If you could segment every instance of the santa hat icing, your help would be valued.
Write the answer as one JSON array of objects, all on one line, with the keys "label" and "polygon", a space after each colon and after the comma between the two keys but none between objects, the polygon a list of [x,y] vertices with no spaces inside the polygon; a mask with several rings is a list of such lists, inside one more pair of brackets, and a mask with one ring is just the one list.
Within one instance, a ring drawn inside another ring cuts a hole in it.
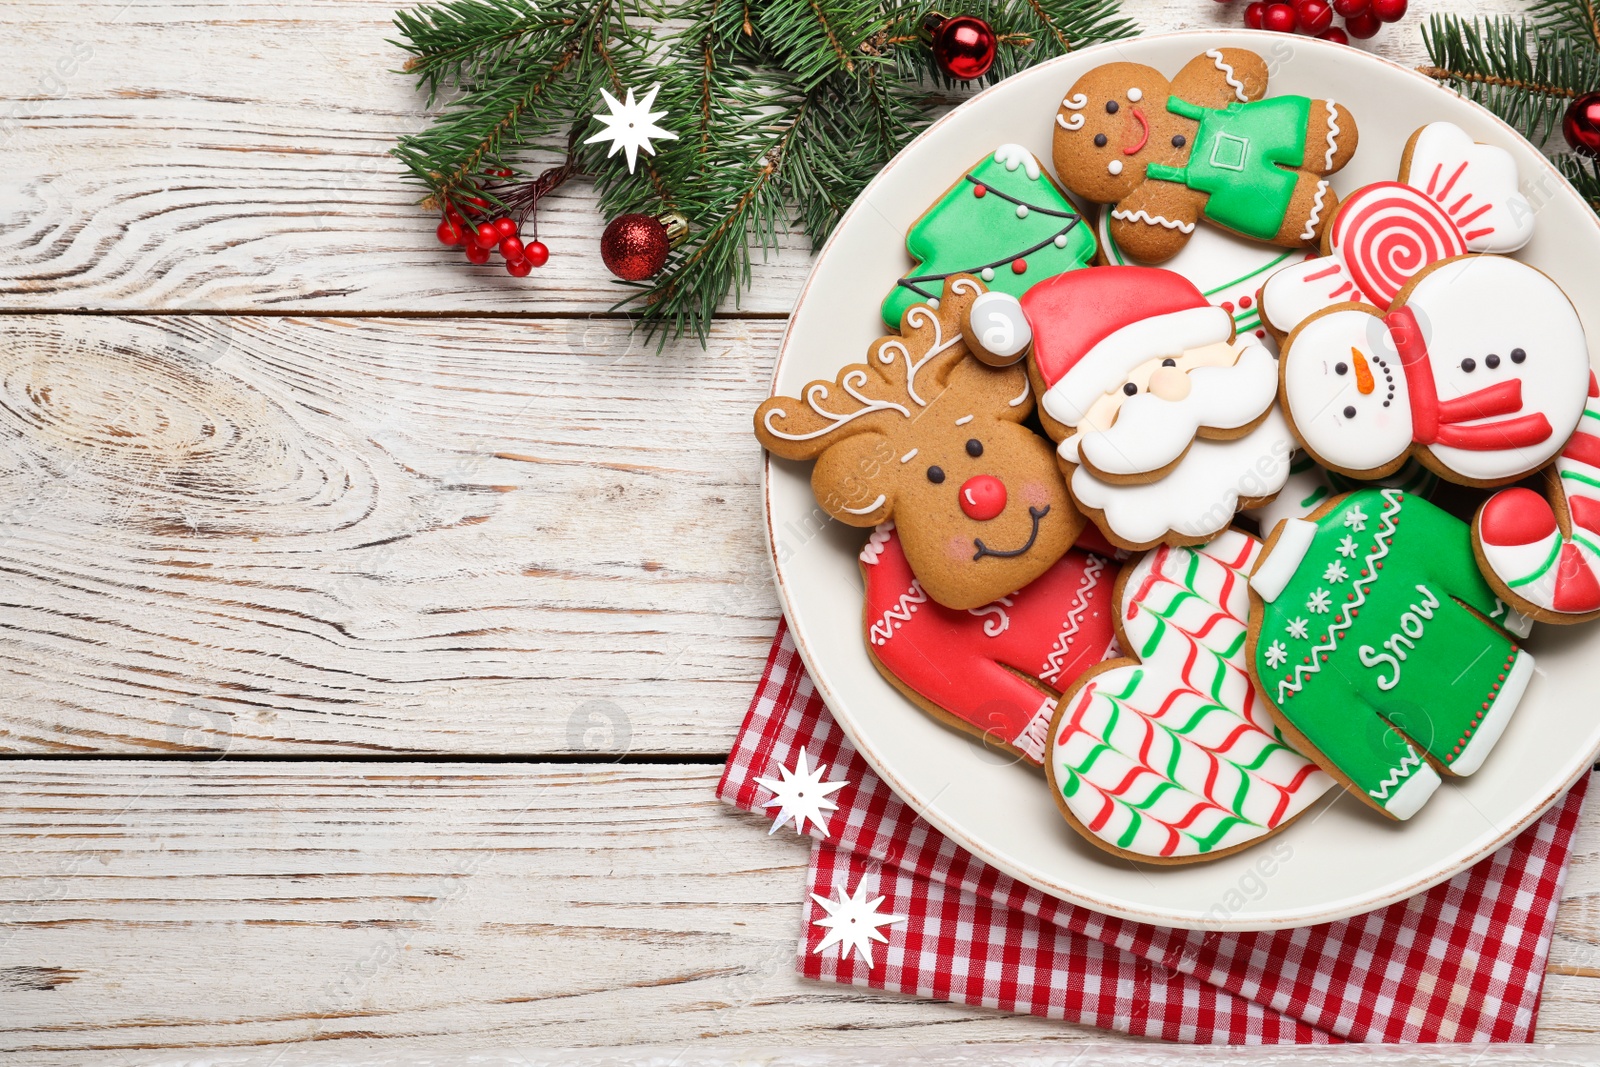
[{"label": "santa hat icing", "polygon": [[1047,390],[1040,402],[1052,419],[1075,427],[1097,399],[1121,385],[1133,368],[1153,358],[1177,355],[1186,350],[1232,339],[1234,321],[1225,310],[1211,305],[1189,280],[1171,271],[1141,266],[1105,266],[1067,272],[1033,286],[1020,300],[1034,338],[1034,358]]}]

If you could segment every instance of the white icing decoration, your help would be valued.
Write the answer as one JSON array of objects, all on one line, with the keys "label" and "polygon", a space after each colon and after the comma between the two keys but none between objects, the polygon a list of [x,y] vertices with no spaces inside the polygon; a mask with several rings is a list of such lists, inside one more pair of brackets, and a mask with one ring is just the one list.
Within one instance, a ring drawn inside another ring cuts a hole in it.
[{"label": "white icing decoration", "polygon": [[878,347],[878,361],[886,367],[894,362],[894,353],[898,352],[906,361],[908,368],[906,383],[906,391],[910,399],[919,406],[926,407],[928,402],[920,397],[916,389],[916,377],[921,368],[933,358],[961,340],[959,332],[947,340],[942,337],[942,323],[928,308],[937,306],[937,301],[931,301],[926,305],[914,305],[906,312],[905,323],[908,328],[919,328],[924,325],[931,325],[934,331],[933,342],[921,358],[913,362],[903,341],[895,338],[884,343]]},{"label": "white icing decoration", "polygon": [[1129,212],[1124,209],[1116,209],[1111,212],[1113,218],[1124,221],[1135,222],[1141,222],[1152,225],[1157,225],[1167,229],[1174,229],[1186,234],[1194,233],[1195,224],[1175,220],[1171,220],[1159,215],[1151,215],[1147,210],[1141,209],[1136,212]]},{"label": "white icing decoration", "polygon": [[1111,160],[1107,166],[1108,172],[1113,175],[1120,175],[1123,170],[1123,163],[1119,160]]},{"label": "white icing decoration", "polygon": [[1288,657],[1286,647],[1281,641],[1273,640],[1265,653],[1265,658],[1269,666],[1275,669],[1281,667]]},{"label": "white icing decoration", "polygon": [[1066,234],[1059,234],[1052,240],[1056,248],[1063,248],[1067,245],[1068,241]]},{"label": "white icing decoration", "polygon": [[1105,562],[1101,557],[1091,555],[1085,565],[1080,578],[1080,583],[1059,634],[1039,673],[1039,680],[1055,686],[1063,668],[1063,660],[1081,626],[1082,617],[1088,608],[1090,595],[1098,583]]},{"label": "white icing decoration", "polygon": [[898,597],[896,604],[886,609],[878,620],[869,628],[869,637],[873,644],[883,645],[894,636],[894,632],[910,621],[918,606],[928,602],[928,597],[917,579],[913,579],[908,590]]},{"label": "white icing decoration", "polygon": [[1318,180],[1312,210],[1307,220],[1305,228],[1299,238],[1304,241],[1313,240],[1316,236],[1316,225],[1321,213],[1329,186],[1328,181]]},{"label": "white icing decoration", "polygon": [[873,502],[866,506],[861,508],[842,508],[841,510],[854,515],[864,515],[869,514],[879,509],[886,501],[886,497],[881,493]]},{"label": "white icing decoration", "polygon": [[993,156],[995,162],[1004,166],[1007,171],[1015,171],[1021,166],[1030,180],[1039,180],[1042,172],[1038,161],[1030,151],[1019,144],[1007,143],[997,148]]},{"label": "white icing decoration", "polygon": [[[1075,114],[1069,118],[1058,113],[1055,120],[1061,128],[1070,131],[1080,130],[1085,124],[1085,115]],[[1080,93],[1063,99],[1061,108],[1073,111],[1080,111],[1087,103],[1087,98],[1085,94]]]},{"label": "white icing decoration", "polygon": [[964,294],[980,295],[985,291],[968,277],[957,277],[950,285],[952,293],[959,295]]},{"label": "white icing decoration", "polygon": [[1334,101],[1328,99],[1324,101],[1327,114],[1328,126],[1328,146],[1326,150],[1324,164],[1324,173],[1331,170],[1333,159],[1336,153],[1336,140],[1341,131],[1337,121],[1337,108]]},{"label": "white icing decoration", "polygon": [[1009,616],[1005,609],[1015,605],[1011,597],[1007,596],[980,607],[967,609],[968,613],[976,617],[985,618],[983,628],[985,635],[992,638],[997,637],[1009,628]]},{"label": "white icing decoration", "polygon": [[927,301],[928,306],[935,310],[939,309],[940,301],[938,298],[930,298],[928,302]]},{"label": "white icing decoration", "polygon": [[1127,90],[1127,99],[1133,102],[1138,102],[1142,100],[1142,90],[1136,86]]},{"label": "white icing decoration", "polygon": [[1053,698],[1046,698],[1042,703],[1022,732],[1011,741],[1012,746],[1023,752],[1036,763],[1042,764],[1044,760],[1049,725],[1053,718],[1057,701]]},{"label": "white icing decoration", "polygon": [[895,527],[893,521],[886,521],[878,525],[871,534],[859,557],[862,563],[869,565],[877,564],[886,545]]},{"label": "white icing decoration", "polygon": [[1028,217],[1029,209],[1026,204],[1017,204],[1015,211],[1016,216],[1020,219]]},{"label": "white icing decoration", "polygon": [[1223,53],[1215,48],[1204,53],[1207,57],[1212,59],[1216,69],[1222,73],[1228,85],[1232,88],[1237,99],[1241,102],[1248,102],[1249,98],[1246,92],[1244,84],[1236,78],[1234,69],[1224,61]]},{"label": "white icing decoration", "polygon": [[856,370],[847,374],[840,384],[847,394],[865,405],[857,411],[841,414],[820,407],[820,402],[830,395],[827,384],[818,381],[807,388],[805,401],[814,412],[830,421],[826,427],[804,434],[792,434],[776,429],[772,424],[774,418],[787,418],[787,412],[781,408],[770,408],[763,419],[765,429],[774,436],[784,440],[797,441],[808,440],[823,436],[863,416],[881,411],[892,410],[907,418],[912,414],[907,408],[891,401],[867,398],[855,390],[867,383],[868,377],[864,371]]},{"label": "white icing decoration", "polygon": [[1021,393],[1015,398],[1008,402],[1008,407],[1016,407],[1026,402],[1030,394],[1030,386],[1026,378],[1023,383],[1023,388]]},{"label": "white icing decoration", "polygon": [[969,414],[956,420],[955,424],[958,426],[963,426],[973,421],[974,416]]},{"label": "white icing decoration", "polygon": [[984,267],[980,273],[980,275],[985,282],[988,282],[993,280],[995,276],[995,272],[992,267]]},{"label": "white icing decoration", "polygon": [[919,449],[913,448],[899,459],[902,464],[910,461],[912,459],[918,454]]},{"label": "white icing decoration", "polygon": [[1519,190],[1519,176],[1514,158],[1498,146],[1475,143],[1465,131],[1449,122],[1434,122],[1423,128],[1413,142],[1407,183],[1433,197],[1455,220],[1465,220],[1460,229],[1473,236],[1464,240],[1469,251],[1509,253],[1524,247],[1534,233],[1535,209]]},{"label": "white icing decoration", "polygon": [[1083,109],[1087,103],[1087,97],[1084,93],[1079,93],[1063,99],[1061,106],[1063,108],[1076,111]]}]

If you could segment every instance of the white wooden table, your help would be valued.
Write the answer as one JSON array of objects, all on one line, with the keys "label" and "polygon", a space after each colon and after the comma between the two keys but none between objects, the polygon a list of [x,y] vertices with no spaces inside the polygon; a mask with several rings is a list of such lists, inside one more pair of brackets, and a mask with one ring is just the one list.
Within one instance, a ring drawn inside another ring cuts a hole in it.
[{"label": "white wooden table", "polygon": [[[602,220],[581,183],[549,200],[540,218],[552,263],[524,282],[442,251],[387,149],[425,119],[388,39],[393,0],[6,0],[0,22],[0,753],[0,1047],[12,1062],[382,1062],[406,1054],[453,1062],[463,1050],[605,1045],[860,1045],[1113,1040],[1084,1028],[799,981],[792,971],[808,845],[718,804],[712,788],[765,656],[777,612],[760,543],[757,450],[748,425],[808,259],[802,241],[773,259],[703,352],[690,342],[656,353],[605,312],[617,295],[596,255]],[[1600,1015],[1600,805],[1591,805],[1565,892],[1538,1035],[1549,1042],[1593,1042]],[[1241,8],[1194,0],[1129,1],[1126,9],[1151,29],[1234,23]],[[1390,57],[1420,63],[1419,12],[1376,43]]]}]

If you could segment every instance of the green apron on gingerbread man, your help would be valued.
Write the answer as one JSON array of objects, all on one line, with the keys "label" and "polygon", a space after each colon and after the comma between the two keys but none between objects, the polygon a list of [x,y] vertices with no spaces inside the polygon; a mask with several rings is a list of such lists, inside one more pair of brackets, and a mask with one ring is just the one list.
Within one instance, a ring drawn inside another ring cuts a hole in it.
[{"label": "green apron on gingerbread man", "polygon": [[1202,213],[1212,222],[1250,237],[1270,242],[1278,233],[1290,208],[1299,178],[1292,168],[1303,167],[1311,100],[1302,96],[1286,96],[1229,105],[1220,109],[1206,108],[1171,95],[1166,110],[1199,123],[1187,165],[1178,167],[1155,163],[1146,165],[1146,178],[1179,183],[1209,196]]},{"label": "green apron on gingerbread man", "polygon": [[1396,819],[1410,818],[1434,792],[1442,778],[1417,750],[1455,775],[1472,774],[1493,748],[1532,677],[1533,661],[1505,631],[1526,632],[1527,622],[1497,598],[1478,571],[1467,524],[1421,498],[1387,488],[1359,490],[1334,501],[1312,519],[1288,519],[1251,577],[1251,587],[1264,603],[1255,617],[1254,675],[1297,747],[1355,787],[1364,800]]}]

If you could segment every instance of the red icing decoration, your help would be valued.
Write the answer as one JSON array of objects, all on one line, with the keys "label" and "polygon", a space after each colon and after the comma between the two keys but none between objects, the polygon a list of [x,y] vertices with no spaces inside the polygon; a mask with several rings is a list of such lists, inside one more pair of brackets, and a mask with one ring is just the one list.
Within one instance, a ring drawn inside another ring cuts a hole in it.
[{"label": "red icing decoration", "polygon": [[[876,562],[864,565],[866,607],[864,625],[869,650],[898,681],[927,701],[1003,743],[1012,744],[1051,711],[1046,694],[1018,674],[1034,678],[1058,691],[1070,685],[1084,670],[1103,660],[1113,638],[1112,597],[1118,565],[1075,548],[1022,590],[982,608],[965,611],[952,610],[926,598],[907,563],[896,532],[873,534]],[[1042,756],[1044,734],[1038,734]]]},{"label": "red icing decoration", "polygon": [[1252,305],[1252,298],[1247,295],[1240,297],[1238,304],[1240,308],[1249,309]]},{"label": "red icing decoration", "polygon": [[1544,539],[1556,531],[1557,521],[1552,509],[1544,497],[1531,489],[1518,487],[1496,494],[1484,507],[1479,524],[1481,537],[1491,545],[1525,545]]},{"label": "red icing decoration", "polygon": [[1582,615],[1600,609],[1600,582],[1584,560],[1575,544],[1569,541],[1562,545],[1554,598],[1554,606],[1556,611]]},{"label": "red icing decoration", "polygon": [[1027,269],[1027,264],[1025,259],[1020,257],[1011,262],[1011,268],[1014,273],[1019,275],[1025,273]]},{"label": "red icing decoration", "polygon": [[1007,495],[1004,484],[993,475],[981,474],[968,479],[959,489],[959,500],[962,511],[970,518],[976,521],[989,521],[1002,513],[1006,505]]},{"label": "red icing decoration", "polygon": [[977,198],[983,198],[987,193],[987,187],[978,183],[973,183],[973,195]]}]

